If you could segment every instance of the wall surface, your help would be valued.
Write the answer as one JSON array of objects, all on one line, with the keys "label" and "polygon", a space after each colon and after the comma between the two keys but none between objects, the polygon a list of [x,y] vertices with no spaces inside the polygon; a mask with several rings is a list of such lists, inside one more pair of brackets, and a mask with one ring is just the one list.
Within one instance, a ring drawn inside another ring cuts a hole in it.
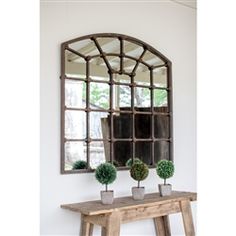
[{"label": "wall surface", "polygon": [[[113,32],[125,34],[141,39],[156,48],[171,60],[173,64],[173,79],[174,139],[174,157],[176,168],[176,175],[170,180],[175,190],[196,191],[196,10],[172,2],[146,3],[88,3],[58,2],[41,2],[41,184],[41,235],[78,235],[79,229],[80,215],[61,209],[59,204],[98,199],[101,187],[95,180],[93,174],[60,175],[60,44],[65,41],[83,35],[102,32]],[[121,235],[127,236],[136,235],[154,235],[154,226],[151,220],[143,220],[145,221],[126,224],[121,226]],[[135,184],[127,171],[120,171],[116,182],[111,186],[115,191],[116,196],[129,195],[131,187]],[[177,214],[170,217],[173,235],[183,235],[183,229],[181,215]],[[152,168],[149,178],[142,183],[146,186],[147,192],[157,191],[157,186],[160,181]],[[196,203],[192,203],[194,220],[196,215]],[[100,233],[99,228],[95,227],[96,236]]]}]

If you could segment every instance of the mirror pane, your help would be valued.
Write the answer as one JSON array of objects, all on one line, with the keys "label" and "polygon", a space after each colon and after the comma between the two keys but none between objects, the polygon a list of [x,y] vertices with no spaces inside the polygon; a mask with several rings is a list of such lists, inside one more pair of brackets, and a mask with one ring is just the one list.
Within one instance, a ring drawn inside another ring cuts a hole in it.
[{"label": "mirror pane", "polygon": [[97,40],[103,51],[104,52],[107,54],[108,53],[120,53],[120,42],[117,38],[107,37],[103,37],[101,38],[97,38]]},{"label": "mirror pane", "polygon": [[106,57],[108,61],[108,62],[113,70],[117,72],[120,71],[120,57],[116,56],[106,56]]},{"label": "mirror pane", "polygon": [[138,44],[133,43],[128,41],[124,41],[124,53],[129,56],[133,57],[137,59],[140,57],[143,52],[143,47],[138,45]]},{"label": "mirror pane", "polygon": [[118,142],[114,142],[114,160],[119,166],[123,166],[124,167],[128,159],[132,157],[132,143],[127,141],[116,141]]},{"label": "mirror pane", "polygon": [[156,164],[159,160],[166,159],[168,160],[169,158],[169,142],[165,141],[157,141],[156,143],[155,141],[154,148],[154,158]]},{"label": "mirror pane", "polygon": [[119,110],[131,110],[131,88],[129,86],[121,85],[114,85],[113,88],[113,105],[114,109]]},{"label": "mirror pane", "polygon": [[166,88],[167,86],[167,68],[165,67],[159,67],[161,68],[157,68],[153,70],[153,82],[154,86],[158,87],[162,87]]},{"label": "mirror pane", "polygon": [[73,52],[65,51],[65,75],[68,77],[84,79],[85,81],[86,77],[86,64],[85,60],[81,57],[77,56],[78,55],[71,53]]},{"label": "mirror pane", "polygon": [[123,68],[125,72],[130,73],[132,72],[136,64],[136,61],[128,58],[125,58],[124,61]]},{"label": "mirror pane", "polygon": [[65,106],[71,108],[85,108],[86,106],[86,83],[82,81],[70,80],[65,79]]},{"label": "mirror pane", "polygon": [[110,136],[110,132],[109,130],[110,128],[109,113],[103,112],[91,112],[89,113],[90,119],[90,138],[95,139],[108,139]]},{"label": "mirror pane", "polygon": [[70,139],[84,139],[86,136],[86,113],[82,111],[76,111],[66,110],[65,113],[65,138]]},{"label": "mirror pane", "polygon": [[92,169],[96,169],[96,167],[102,163],[106,162],[106,158],[108,160],[110,160],[109,155],[109,144],[110,143],[101,141],[97,141],[95,142],[91,142],[90,145],[90,166]]},{"label": "mirror pane", "polygon": [[90,104],[89,104],[91,109],[109,109],[110,103],[109,105],[110,93],[110,89],[108,84],[104,83],[99,83],[91,82],[90,85]]},{"label": "mirror pane", "polygon": [[150,86],[150,70],[144,65],[140,63],[136,71],[136,74],[134,78],[134,82],[138,85]]},{"label": "mirror pane", "polygon": [[65,170],[72,170],[73,166],[73,164],[77,161],[81,160],[86,161],[87,159],[87,150],[86,143],[84,142],[77,142],[72,141],[74,142],[65,142],[64,148],[65,154]]},{"label": "mirror pane", "polygon": [[145,114],[136,114],[135,117],[135,137],[138,139],[144,139],[151,138],[151,115]]},{"label": "mirror pane", "polygon": [[154,133],[156,138],[164,138],[168,139],[170,135],[169,130],[169,125],[170,117],[166,115],[155,115],[154,118]]},{"label": "mirror pane", "polygon": [[88,39],[84,39],[86,40],[82,40],[69,44],[69,48],[70,48],[76,51],[85,56],[91,56],[98,55],[100,54],[95,44],[92,40]]},{"label": "mirror pane", "polygon": [[154,102],[153,100],[154,107],[167,107],[168,103],[168,94],[166,90],[162,89],[154,89]]},{"label": "mirror pane", "polygon": [[164,64],[164,61],[160,59],[160,58],[149,51],[146,51],[146,52],[143,58],[141,59],[144,61],[150,66],[156,66]]},{"label": "mirror pane", "polygon": [[106,65],[105,64],[103,59],[99,57],[97,57],[92,59],[91,58],[89,66],[90,70],[90,78],[94,80],[96,80],[109,81],[110,79],[108,72],[108,69]]},{"label": "mirror pane", "polygon": [[118,83],[125,83],[130,84],[131,81],[130,76],[123,74],[119,75],[121,74],[114,74],[113,76],[113,80]]},{"label": "mirror pane", "polygon": [[140,107],[150,107],[151,105],[151,98],[150,89],[148,88],[139,87],[135,87],[134,90],[134,106],[139,108]]},{"label": "mirror pane", "polygon": [[142,160],[145,164],[150,165],[152,164],[151,149],[151,142],[136,142],[135,145],[135,157],[136,157]]},{"label": "mirror pane", "polygon": [[113,133],[115,138],[121,138],[119,139],[126,138],[131,138],[132,136],[132,116],[131,114],[119,113],[121,114],[115,113],[117,114],[113,116],[113,121],[114,133]]}]

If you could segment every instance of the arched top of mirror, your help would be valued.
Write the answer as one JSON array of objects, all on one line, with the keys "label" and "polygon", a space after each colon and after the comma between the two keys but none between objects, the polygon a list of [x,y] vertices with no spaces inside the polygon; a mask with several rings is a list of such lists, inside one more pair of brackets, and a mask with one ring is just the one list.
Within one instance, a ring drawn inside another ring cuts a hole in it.
[{"label": "arched top of mirror", "polygon": [[[167,66],[171,64],[170,60],[157,50],[148,44],[136,38],[121,34],[109,33],[100,33],[98,34],[92,34],[77,38],[67,41],[62,44],[62,48],[66,51],[65,55],[67,64],[65,69],[66,74],[70,75],[71,70],[68,68],[73,67],[73,63],[80,63],[82,67],[86,61],[91,60],[92,67],[106,67],[109,73],[121,74],[134,75],[138,72],[146,72],[152,68],[154,73],[162,73],[165,68],[164,66]],[[84,72],[82,76],[84,77],[86,73],[85,68],[80,68],[80,74],[82,70]],[[158,70],[161,66],[163,68]]]}]

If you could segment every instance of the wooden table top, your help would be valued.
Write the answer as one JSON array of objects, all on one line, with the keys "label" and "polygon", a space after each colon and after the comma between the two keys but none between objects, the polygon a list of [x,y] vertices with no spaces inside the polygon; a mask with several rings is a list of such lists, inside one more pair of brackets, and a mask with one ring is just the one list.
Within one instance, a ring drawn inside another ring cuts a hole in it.
[{"label": "wooden table top", "polygon": [[191,201],[195,201],[197,198],[197,194],[192,192],[191,192],[172,191],[172,195],[170,196],[160,197],[160,195],[157,191],[156,193],[145,194],[145,199],[143,200],[133,200],[132,196],[128,196],[119,198],[115,198],[113,204],[109,205],[103,205],[100,200],[83,202],[79,203],[65,204],[61,205],[61,208],[70,210],[72,211],[81,213],[85,215],[93,215],[104,214],[112,212],[118,210],[122,210],[133,209],[133,208],[149,206],[155,205],[179,201],[184,199],[188,199]]}]

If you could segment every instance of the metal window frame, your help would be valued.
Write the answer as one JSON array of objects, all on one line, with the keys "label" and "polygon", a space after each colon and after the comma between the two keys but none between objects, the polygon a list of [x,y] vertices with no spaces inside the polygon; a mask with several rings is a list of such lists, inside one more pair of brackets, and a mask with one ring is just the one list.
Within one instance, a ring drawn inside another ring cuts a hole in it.
[{"label": "metal window frame", "polygon": [[[61,74],[60,78],[61,86],[61,166],[60,164],[61,174],[72,174],[94,172],[88,165],[88,169],[76,170],[65,170],[65,141],[84,141],[87,145],[87,161],[89,166],[90,160],[90,145],[91,141],[108,141],[110,144],[110,161],[112,162],[114,158],[114,142],[119,141],[128,141],[132,143],[132,158],[135,158],[135,143],[139,141],[144,141],[151,142],[152,165],[149,165],[149,168],[155,168],[154,157],[154,146],[156,141],[165,141],[169,142],[169,160],[173,160],[173,112],[172,105],[173,101],[172,88],[172,65],[171,61],[156,49],[144,42],[136,38],[122,34],[110,33],[100,33],[96,34],[92,34],[76,38],[65,42],[61,44]],[[85,139],[65,139],[65,110],[77,110],[86,112],[86,133],[87,135]],[[65,80],[73,80],[84,81],[86,84],[86,108],[69,108],[65,106]],[[92,139],[89,135],[90,128],[89,121],[89,116],[91,111],[103,111],[109,113],[110,117],[110,139]],[[89,107],[90,82],[102,83],[106,83],[109,85],[110,93],[109,109],[104,109],[96,110]],[[86,62],[86,79],[74,78],[67,77],[65,71],[65,51],[67,50],[83,58]],[[118,139],[114,137],[113,128],[113,113],[124,113],[132,115],[132,138]],[[131,111],[120,111],[113,109],[113,85],[123,85],[130,86],[131,90]],[[135,136],[135,114],[151,114],[151,137],[147,139],[137,139]],[[151,106],[150,111],[144,112],[135,110],[134,101],[134,87],[149,88],[151,92],[150,98],[151,102]],[[97,57],[101,57],[104,61],[108,69],[110,80],[106,81],[95,80],[90,78],[90,60]],[[84,40],[89,39],[94,42],[99,52],[99,55],[90,56],[86,56],[70,48],[69,45],[78,41]],[[154,115],[160,115],[169,116],[169,138],[156,138],[154,134]],[[162,89],[167,91],[167,96],[168,112],[156,112],[154,109],[153,99],[154,95],[154,89]],[[120,42],[120,53],[104,53],[96,38],[117,38]],[[141,63],[148,67],[150,74],[150,86],[138,85],[134,82],[135,73],[140,63]],[[154,86],[153,79],[153,70],[160,67],[167,67],[167,87],[165,88]],[[125,54],[124,51],[124,40],[138,45],[144,48],[140,58],[135,58]],[[156,66],[151,66],[141,60],[147,51],[149,51],[164,61],[164,64]],[[113,70],[105,56],[115,56],[120,57],[120,70],[118,71]],[[113,80],[113,75],[115,73],[128,75],[132,79],[129,84],[117,82]],[[125,72],[123,67],[124,63],[124,58],[128,58],[136,61],[133,71],[130,73]],[[117,170],[128,170],[128,167],[118,167]]]}]

